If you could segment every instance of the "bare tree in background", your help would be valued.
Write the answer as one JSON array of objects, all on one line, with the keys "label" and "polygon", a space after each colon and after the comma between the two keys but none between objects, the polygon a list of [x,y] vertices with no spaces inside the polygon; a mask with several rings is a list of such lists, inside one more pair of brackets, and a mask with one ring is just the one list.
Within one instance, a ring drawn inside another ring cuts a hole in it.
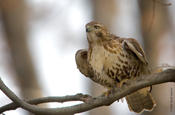
[{"label": "bare tree in background", "polygon": [[27,22],[27,8],[24,0],[1,0],[0,3],[0,9],[2,14],[3,22],[4,27],[7,40],[9,46],[11,51],[12,61],[12,65],[16,72],[17,76],[17,81],[21,89],[20,89],[22,97],[23,97],[26,99],[37,97],[41,97],[41,91],[38,82],[37,77],[34,70],[33,65],[30,54],[27,44],[27,27],[28,29]]},{"label": "bare tree in background", "polygon": [[162,1],[162,5],[161,3],[158,3],[154,0],[142,0],[138,2],[140,3],[139,4],[141,13],[141,26],[144,44],[146,53],[147,53],[150,60],[154,65],[157,63],[158,55],[161,51],[157,46],[159,42],[169,30],[170,25],[169,20],[168,11],[165,3],[164,5],[163,2],[164,1],[166,0],[160,0]]},{"label": "bare tree in background", "polygon": [[[165,4],[166,0],[158,0],[160,1],[152,0],[138,0],[140,9],[141,21],[141,30],[143,37],[144,44],[145,46],[145,50],[148,56],[149,60],[153,66],[158,65],[160,58],[160,57],[165,55],[163,51],[170,50],[165,44],[164,41],[167,41],[166,36],[168,34],[169,34],[171,27],[168,11],[168,5]],[[161,115],[170,114],[170,101],[169,103],[170,95],[170,88],[168,84],[165,84],[154,87],[153,88],[153,94],[157,102],[157,106],[154,111],[150,113],[146,113],[146,112],[143,114],[156,115]],[[163,46],[159,44],[164,44]],[[167,57],[164,58],[168,59]],[[165,61],[168,62],[169,60]]]},{"label": "bare tree in background", "polygon": [[[91,0],[91,2],[93,10],[93,16],[94,20],[102,23],[108,27],[110,30],[111,28],[111,27],[114,21],[113,21],[115,17],[116,13],[116,6],[117,8],[116,3],[118,1],[114,0]],[[94,110],[90,111],[90,115],[110,115],[112,111],[111,112],[110,107],[100,107],[102,108],[98,108]],[[94,83],[92,83],[90,87],[91,87],[91,91],[93,95],[98,95],[105,91],[103,87],[98,87],[98,85]]]}]

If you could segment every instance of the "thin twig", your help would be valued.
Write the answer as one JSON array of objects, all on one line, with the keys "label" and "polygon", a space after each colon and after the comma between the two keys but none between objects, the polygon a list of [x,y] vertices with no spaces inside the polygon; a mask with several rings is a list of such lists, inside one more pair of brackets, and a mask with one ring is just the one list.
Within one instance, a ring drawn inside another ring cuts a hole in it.
[{"label": "thin twig", "polygon": [[[86,94],[86,95],[79,93],[80,94],[73,95],[69,95],[60,97],[56,96],[45,97],[33,99],[26,101],[27,103],[35,105],[44,103],[55,102],[61,103],[65,102],[76,101],[81,101],[85,102],[86,100],[86,98],[91,98],[91,96],[90,96]],[[0,113],[2,113],[9,110],[14,110],[18,108],[19,107],[20,107],[19,105],[13,102],[11,103],[10,103],[1,107],[0,108]]]},{"label": "thin twig", "polygon": [[107,97],[103,96],[100,96],[96,98],[92,98],[88,103],[84,103],[66,107],[58,108],[42,108],[35,106],[37,105],[32,105],[20,99],[5,85],[1,79],[0,80],[0,88],[14,103],[18,105],[24,109],[29,111],[35,114],[55,114],[53,115],[60,114],[71,114],[83,112],[96,108],[102,106],[106,106],[111,104],[117,100],[118,100],[124,97],[129,94],[145,87],[151,86],[152,85],[159,84],[167,82],[175,82],[175,70],[173,69],[169,69],[159,73],[146,76],[141,76],[143,77],[138,78],[134,81],[129,81],[128,83],[129,85],[121,87],[121,89],[116,89],[116,91],[112,94]]}]

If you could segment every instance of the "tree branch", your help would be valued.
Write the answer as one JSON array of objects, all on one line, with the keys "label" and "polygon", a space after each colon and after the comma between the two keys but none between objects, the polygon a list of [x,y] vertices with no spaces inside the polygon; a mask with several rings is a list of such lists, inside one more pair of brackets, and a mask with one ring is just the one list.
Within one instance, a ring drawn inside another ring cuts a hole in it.
[{"label": "tree branch", "polygon": [[[130,80],[126,83],[128,84],[123,86],[119,89],[115,89],[115,92],[108,96],[109,97],[101,96],[94,98],[89,98],[89,100],[85,103],[75,105],[66,107],[58,108],[42,108],[38,107],[35,105],[30,105],[33,104],[38,104],[44,102],[51,102],[55,100],[50,101],[51,99],[46,98],[42,98],[43,100],[37,103],[32,103],[30,104],[20,99],[5,85],[1,79],[0,80],[0,88],[18,107],[18,105],[24,109],[29,111],[35,114],[63,114],[71,114],[83,112],[93,109],[97,107],[110,105],[111,104],[117,100],[118,100],[124,97],[129,94],[145,87],[151,86],[152,85],[159,84],[167,82],[175,82],[175,71],[174,69],[170,69],[159,73],[140,77],[133,81]],[[83,101],[82,97],[85,95],[82,95],[76,100],[73,99],[73,101]],[[57,102],[56,99],[55,101]],[[0,110],[2,109],[1,107]],[[75,96],[77,96],[76,94]],[[88,95],[87,97],[89,97]],[[61,100],[60,102],[62,102]]]},{"label": "tree branch", "polygon": [[[86,95],[80,93],[75,95],[70,95],[59,97],[57,96],[45,97],[33,99],[26,101],[27,103],[35,105],[44,103],[55,102],[61,103],[65,102],[76,101],[81,101],[85,102],[86,100],[86,98],[90,98],[92,96]],[[1,107],[0,108],[0,113],[2,113],[9,110],[14,110],[18,108],[19,107],[20,107],[19,105],[13,102],[11,103],[10,103]],[[23,101],[25,101],[24,99]]]}]

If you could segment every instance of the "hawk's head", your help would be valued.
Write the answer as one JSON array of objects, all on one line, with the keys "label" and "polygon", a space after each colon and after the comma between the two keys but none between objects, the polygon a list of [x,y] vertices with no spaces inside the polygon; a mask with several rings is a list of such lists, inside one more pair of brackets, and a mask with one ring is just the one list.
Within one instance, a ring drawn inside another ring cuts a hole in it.
[{"label": "hawk's head", "polygon": [[108,32],[106,28],[103,24],[96,22],[93,21],[87,24],[86,25],[86,29],[87,37],[89,42],[96,42],[100,40],[101,39],[102,40],[107,39]]}]

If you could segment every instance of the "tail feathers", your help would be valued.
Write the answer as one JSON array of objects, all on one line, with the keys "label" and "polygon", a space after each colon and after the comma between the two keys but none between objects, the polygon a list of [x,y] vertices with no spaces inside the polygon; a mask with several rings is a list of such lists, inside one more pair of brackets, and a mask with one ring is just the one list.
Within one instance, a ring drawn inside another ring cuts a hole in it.
[{"label": "tail feathers", "polygon": [[136,113],[140,113],[144,111],[145,110],[150,111],[154,110],[153,109],[156,105],[156,104],[151,94],[147,89],[148,88],[144,88],[144,89],[139,90],[127,96],[126,97],[127,102],[130,110],[136,112]]}]

